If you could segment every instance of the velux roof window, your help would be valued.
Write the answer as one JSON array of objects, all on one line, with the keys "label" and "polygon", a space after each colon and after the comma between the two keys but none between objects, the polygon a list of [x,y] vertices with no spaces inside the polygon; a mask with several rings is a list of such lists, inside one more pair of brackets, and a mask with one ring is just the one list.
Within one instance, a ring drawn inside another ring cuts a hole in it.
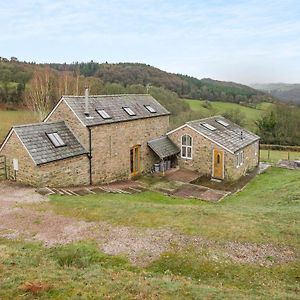
[{"label": "velux roof window", "polygon": [[111,119],[111,117],[104,109],[100,109],[95,111],[104,119]]},{"label": "velux roof window", "polygon": [[230,125],[228,123],[222,120],[218,119],[215,121],[217,122],[225,127],[228,127]]},{"label": "velux roof window", "polygon": [[136,114],[131,108],[127,107],[123,107],[124,111],[130,116],[135,116]]},{"label": "velux roof window", "polygon": [[46,133],[46,134],[52,143],[55,147],[61,147],[66,145],[59,135],[59,134],[55,132],[56,133]]},{"label": "velux roof window", "polygon": [[201,125],[208,129],[212,131],[213,131],[217,129],[213,126],[207,123],[202,123]]},{"label": "velux roof window", "polygon": [[153,107],[149,105],[145,105],[145,108],[151,113],[156,113],[156,111]]}]

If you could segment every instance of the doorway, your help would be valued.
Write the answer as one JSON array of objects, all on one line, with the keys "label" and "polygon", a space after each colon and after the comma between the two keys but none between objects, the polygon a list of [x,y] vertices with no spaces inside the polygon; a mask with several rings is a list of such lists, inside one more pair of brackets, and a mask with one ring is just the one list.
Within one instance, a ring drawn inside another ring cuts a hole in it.
[{"label": "doorway", "polygon": [[141,151],[141,146],[140,145],[136,145],[130,149],[130,166],[131,176],[136,176],[140,175],[140,163],[141,159],[140,158]]},{"label": "doorway", "polygon": [[213,152],[213,172],[212,177],[220,179],[223,179],[224,177],[224,151],[222,150],[214,149]]}]

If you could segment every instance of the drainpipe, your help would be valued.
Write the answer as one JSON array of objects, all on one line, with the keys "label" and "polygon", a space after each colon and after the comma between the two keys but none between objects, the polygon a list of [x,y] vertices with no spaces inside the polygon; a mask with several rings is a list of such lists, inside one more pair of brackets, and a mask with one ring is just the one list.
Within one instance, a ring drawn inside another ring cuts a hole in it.
[{"label": "drainpipe", "polygon": [[92,184],[92,132],[90,127],[86,127],[88,128],[89,136],[89,152],[88,156],[89,160],[89,182],[91,186]]}]

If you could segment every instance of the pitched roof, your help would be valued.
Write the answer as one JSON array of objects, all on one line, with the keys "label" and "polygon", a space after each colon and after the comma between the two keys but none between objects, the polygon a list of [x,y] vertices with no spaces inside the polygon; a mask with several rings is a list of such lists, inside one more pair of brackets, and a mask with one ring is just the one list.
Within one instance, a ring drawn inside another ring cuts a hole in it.
[{"label": "pitched roof", "polygon": [[[228,120],[221,116],[214,116],[207,118],[188,122],[183,126],[188,126],[212,141],[229,151],[229,152],[234,153],[260,139],[260,137],[251,132]],[[168,133],[169,134],[179,129],[178,128]]]},{"label": "pitched roof", "polygon": [[150,141],[149,140],[148,145],[160,158],[161,159],[163,159],[170,156],[178,154],[180,151],[178,147],[166,136],[165,136],[158,138]]},{"label": "pitched roof", "polygon": [[[88,100],[89,112],[90,116],[88,119],[85,114],[85,100],[84,96],[63,96],[62,99],[64,100],[74,113],[85,126],[92,126],[110,123],[133,120],[166,115],[170,114],[161,104],[150,95],[144,94],[136,95],[138,94],[129,94],[127,95],[103,95],[89,96]],[[95,110],[104,110],[111,118],[104,118]],[[122,108],[129,107],[135,114],[131,116]],[[156,112],[151,112],[144,106],[150,105]]]},{"label": "pitched roof", "polygon": [[[28,152],[35,163],[37,165],[59,160],[80,155],[88,153],[71,131],[64,121],[59,122],[39,123],[26,125],[14,126],[12,129],[17,135]],[[47,135],[50,133],[58,133],[65,145],[60,147],[55,147]]]}]

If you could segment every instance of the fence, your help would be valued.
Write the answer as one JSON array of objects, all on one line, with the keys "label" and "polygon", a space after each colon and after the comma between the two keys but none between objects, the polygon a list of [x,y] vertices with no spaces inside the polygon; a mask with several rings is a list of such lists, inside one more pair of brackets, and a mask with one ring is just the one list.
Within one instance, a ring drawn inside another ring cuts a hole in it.
[{"label": "fence", "polygon": [[6,165],[6,157],[4,156],[0,156],[0,181],[1,179],[5,179],[7,178]]},{"label": "fence", "polygon": [[261,146],[260,144],[261,154],[261,161],[267,161],[269,162],[276,163],[280,160],[300,160],[300,147],[298,146],[292,146],[272,145],[266,145],[262,144]]}]

